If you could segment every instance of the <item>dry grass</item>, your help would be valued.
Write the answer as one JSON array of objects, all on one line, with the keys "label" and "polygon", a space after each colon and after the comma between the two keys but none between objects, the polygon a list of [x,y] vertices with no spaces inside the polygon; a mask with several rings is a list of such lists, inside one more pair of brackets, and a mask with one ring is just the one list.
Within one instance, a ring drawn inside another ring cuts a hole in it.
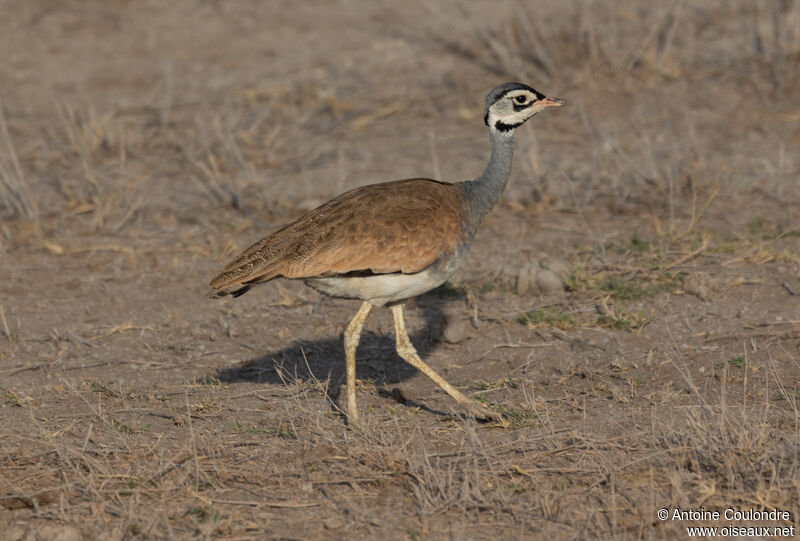
[{"label": "dry grass", "polygon": [[16,150],[8,131],[3,104],[0,100],[0,137],[2,137],[3,151],[0,155],[0,202],[5,215],[19,215],[29,219],[34,219],[37,215],[36,203],[31,198],[30,191],[27,185],[25,177],[20,165]]},{"label": "dry grass", "polygon": [[[768,367],[733,385],[723,381],[720,396],[710,396],[694,391],[676,407],[671,392],[659,393],[632,428],[603,432],[578,421],[569,428],[553,421],[574,409],[585,418],[587,404],[534,400],[531,411],[538,423],[514,428],[484,428],[456,419],[432,425],[410,412],[370,415],[362,433],[347,430],[326,402],[326,393],[304,383],[287,383],[277,394],[257,389],[243,394],[217,382],[171,388],[156,386],[149,397],[93,383],[77,387],[56,386],[27,399],[15,395],[5,404],[21,414],[40,401],[83,402],[82,411],[31,421],[35,439],[21,434],[5,438],[3,505],[9,509],[31,509],[40,518],[71,522],[74,516],[115,538],[135,534],[151,538],[192,535],[239,536],[274,535],[289,526],[297,536],[311,535],[321,526],[332,535],[354,529],[394,528],[403,537],[435,535],[445,518],[456,535],[470,531],[459,517],[475,517],[502,537],[513,537],[529,529],[554,534],[612,537],[681,535],[681,525],[656,521],[653,506],[775,508],[798,512],[798,414],[793,400],[774,403],[776,373]],[[520,387],[505,385],[492,399],[510,409],[524,402]],[[745,402],[744,384],[763,397],[763,402]],[[313,509],[314,524],[295,521]],[[402,511],[384,515],[402,502]],[[625,403],[638,403],[634,394]]]}]

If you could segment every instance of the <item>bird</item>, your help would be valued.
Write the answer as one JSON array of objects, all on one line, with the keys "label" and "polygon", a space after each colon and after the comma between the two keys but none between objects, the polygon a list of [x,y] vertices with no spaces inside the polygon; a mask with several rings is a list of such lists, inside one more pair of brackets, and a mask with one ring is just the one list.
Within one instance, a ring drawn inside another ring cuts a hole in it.
[{"label": "bird", "polygon": [[356,351],[365,322],[374,307],[389,306],[393,317],[396,352],[405,361],[428,377],[457,402],[468,414],[480,421],[501,420],[500,415],[460,392],[421,359],[408,336],[403,307],[407,300],[438,287],[450,279],[463,262],[482,220],[497,203],[507,183],[511,171],[515,129],[546,108],[567,104],[565,99],[547,97],[530,86],[517,82],[507,82],[492,89],[486,96],[483,119],[489,130],[491,146],[490,158],[484,172],[473,180],[452,183],[424,178],[414,178],[367,185],[346,192],[271,233],[245,250],[226,265],[210,282],[209,297],[241,296],[254,286],[280,277],[305,281],[307,285],[328,296],[361,300],[362,304],[343,332],[347,400],[344,408],[348,425],[359,426],[359,415],[356,402]]}]

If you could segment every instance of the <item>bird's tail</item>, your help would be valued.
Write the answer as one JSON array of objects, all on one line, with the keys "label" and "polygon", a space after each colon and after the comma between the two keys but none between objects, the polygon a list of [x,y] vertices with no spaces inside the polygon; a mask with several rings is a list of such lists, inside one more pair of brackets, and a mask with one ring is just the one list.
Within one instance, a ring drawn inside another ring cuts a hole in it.
[{"label": "bird's tail", "polygon": [[[276,257],[268,250],[264,250],[264,243],[269,239],[264,239],[246,250],[229,263],[225,268],[210,281],[210,290],[208,294],[210,298],[219,298],[229,295],[237,297],[245,293],[256,284],[270,280],[280,275],[276,268]],[[265,257],[265,255],[272,255],[272,257]]]}]

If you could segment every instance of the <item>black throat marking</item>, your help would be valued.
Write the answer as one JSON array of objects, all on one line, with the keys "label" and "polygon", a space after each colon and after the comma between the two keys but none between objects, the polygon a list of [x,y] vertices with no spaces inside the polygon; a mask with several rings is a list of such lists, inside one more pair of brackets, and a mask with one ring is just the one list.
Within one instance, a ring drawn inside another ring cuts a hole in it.
[{"label": "black throat marking", "polygon": [[508,124],[501,121],[497,121],[494,126],[498,131],[505,132],[510,131],[522,125],[524,123],[522,122],[514,124]]}]

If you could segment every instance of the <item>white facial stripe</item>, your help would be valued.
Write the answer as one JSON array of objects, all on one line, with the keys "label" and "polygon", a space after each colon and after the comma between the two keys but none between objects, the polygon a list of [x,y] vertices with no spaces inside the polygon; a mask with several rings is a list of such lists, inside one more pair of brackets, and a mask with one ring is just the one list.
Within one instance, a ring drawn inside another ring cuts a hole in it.
[{"label": "white facial stripe", "polygon": [[509,92],[505,95],[505,97],[510,98],[516,98],[516,97],[521,95],[530,98],[531,94],[529,91],[523,90],[517,90]]},{"label": "white facial stripe", "polygon": [[517,91],[512,91],[506,94],[505,98],[514,100],[515,102],[517,97],[522,96],[526,99],[526,102],[534,101],[537,97],[528,91],[524,90],[515,90]]}]

